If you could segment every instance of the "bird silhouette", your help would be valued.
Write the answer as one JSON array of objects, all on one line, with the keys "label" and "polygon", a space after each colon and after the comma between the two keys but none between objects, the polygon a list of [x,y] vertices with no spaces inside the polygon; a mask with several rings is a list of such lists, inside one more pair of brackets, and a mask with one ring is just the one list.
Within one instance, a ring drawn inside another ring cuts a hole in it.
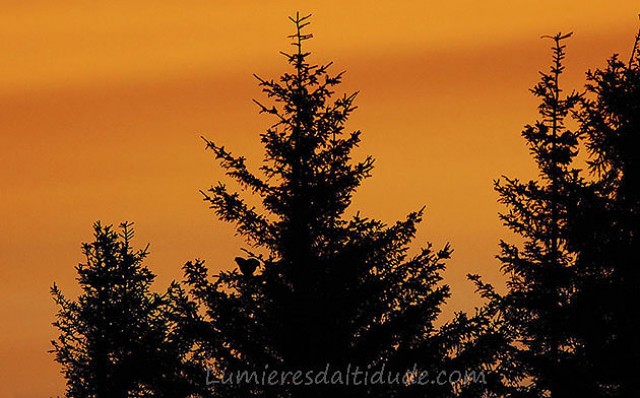
[{"label": "bird silhouette", "polygon": [[255,258],[251,258],[247,259],[240,257],[236,257],[235,260],[239,267],[241,272],[246,276],[252,276],[255,271],[260,265],[260,261]]}]

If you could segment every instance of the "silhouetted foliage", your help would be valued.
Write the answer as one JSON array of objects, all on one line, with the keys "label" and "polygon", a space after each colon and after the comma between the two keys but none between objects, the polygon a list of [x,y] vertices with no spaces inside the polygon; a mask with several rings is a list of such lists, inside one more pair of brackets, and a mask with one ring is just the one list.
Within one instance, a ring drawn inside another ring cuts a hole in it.
[{"label": "silhouetted foliage", "polygon": [[[238,233],[252,246],[246,252],[250,259],[235,259],[242,270],[223,271],[211,278],[203,261],[190,262],[185,266],[186,290],[175,292],[184,308],[182,325],[185,335],[194,339],[195,357],[216,376],[239,370],[301,370],[346,369],[348,365],[406,371],[416,366],[429,372],[486,370],[496,347],[501,345],[499,336],[488,333],[491,321],[480,313],[470,318],[461,313],[443,327],[436,324],[442,305],[450,295],[448,286],[442,283],[442,272],[451,253],[449,246],[435,251],[430,245],[411,256],[408,249],[424,211],[411,212],[405,219],[390,225],[360,215],[346,216],[354,191],[370,176],[374,161],[370,156],[361,161],[352,161],[352,151],[359,145],[361,132],[345,132],[345,123],[355,108],[356,94],[335,97],[334,88],[342,82],[343,73],[331,74],[328,65],[309,64],[309,53],[304,51],[302,43],[313,36],[303,32],[309,17],[294,17],[293,54],[284,54],[294,71],[283,74],[277,81],[257,77],[260,87],[274,105],[257,102],[260,112],[275,117],[276,123],[260,136],[266,152],[260,175],[249,172],[245,159],[212,142],[204,140],[225,170],[247,192],[260,198],[262,210],[252,206],[221,182],[202,194],[221,220],[235,224]],[[476,396],[496,382],[492,374],[486,374],[488,384],[415,386],[295,386],[213,385],[210,393],[221,396],[430,396],[435,397]]]},{"label": "silhouetted foliage", "polygon": [[640,294],[640,269],[636,258],[640,248],[640,62],[638,51],[640,33],[636,38],[631,58],[626,64],[616,54],[609,60],[606,68],[587,73],[587,94],[579,119],[583,136],[590,154],[590,167],[595,179],[583,191],[571,229],[570,243],[579,254],[577,261],[580,278],[580,287],[576,310],[578,335],[583,344],[587,360],[593,368],[590,378],[595,381],[597,396],[616,397],[631,397],[637,395],[637,371],[640,367],[640,313],[635,303]]},{"label": "silhouetted foliage", "polygon": [[77,265],[78,281],[83,293],[75,300],[68,300],[54,283],[51,292],[59,308],[55,325],[61,334],[53,343],[57,362],[61,364],[67,383],[66,397],[79,398],[110,398],[147,396],[160,397],[180,397],[188,395],[189,385],[186,371],[187,367],[182,360],[187,348],[179,340],[173,339],[169,314],[172,310],[166,297],[149,291],[155,276],[142,263],[148,253],[146,249],[135,250],[130,246],[133,235],[131,224],[122,223],[120,235],[109,226],[104,227],[97,222],[94,226],[95,241],[82,245],[87,262]]},{"label": "silhouetted foliage", "polygon": [[[51,293],[58,307],[53,353],[67,380],[66,396],[75,398],[182,397],[503,397],[516,398],[637,397],[636,372],[640,367],[640,312],[634,300],[640,296],[640,270],[636,258],[640,248],[640,32],[627,64],[614,54],[605,68],[587,72],[586,93],[564,95],[560,85],[568,35],[555,34],[552,65],[531,91],[538,98],[540,119],[521,132],[540,171],[537,179],[526,181],[504,177],[494,183],[500,201],[508,210],[499,216],[520,243],[501,242],[500,262],[507,279],[507,292],[501,295],[478,275],[469,275],[486,304],[471,316],[459,312],[448,322],[440,322],[441,308],[451,294],[441,277],[452,251],[448,245],[435,251],[431,244],[411,255],[409,249],[423,216],[423,208],[392,224],[349,213],[353,195],[373,169],[374,159],[352,160],[362,133],[346,131],[346,122],[354,110],[356,94],[335,96],[344,73],[330,74],[330,65],[311,64],[302,44],[314,36],[303,33],[310,17],[294,17],[293,54],[283,53],[292,69],[275,81],[256,77],[270,104],[257,103],[261,114],[271,115],[276,122],[260,136],[266,155],[257,175],[249,170],[245,159],[204,138],[227,175],[261,204],[255,206],[221,182],[201,194],[220,219],[235,225],[238,234],[246,239],[245,255],[233,258],[237,267],[212,276],[202,260],[186,263],[184,283],[172,283],[165,295],[150,291],[155,276],[142,264],[149,252],[132,248],[133,229],[129,223],[120,224],[121,234],[96,222],[93,242],[82,245],[86,261],[76,267],[81,293],[76,300],[67,299],[54,283]],[[333,372],[339,370],[341,383],[357,368],[364,372],[386,371],[385,375],[405,377],[408,370],[429,371],[429,383],[415,384],[420,374],[410,374],[410,382],[391,384],[336,384]],[[588,149],[590,178],[585,178],[575,164],[581,142]],[[308,371],[326,371],[331,382],[306,384]],[[278,370],[278,379],[289,372],[289,383],[266,384],[260,376]],[[478,380],[441,383],[437,375],[476,376]],[[572,115],[580,126],[575,132],[565,125]],[[302,385],[294,385],[295,373],[301,373]]]},{"label": "silhouetted foliage", "polygon": [[507,358],[500,371],[511,381],[513,388],[509,395],[521,397],[569,397],[582,396],[592,389],[591,380],[585,378],[587,371],[573,331],[576,278],[574,266],[575,254],[567,245],[568,225],[579,199],[579,193],[584,183],[572,163],[578,152],[578,134],[565,126],[565,120],[575,110],[582,96],[574,92],[564,97],[559,80],[564,70],[565,46],[562,42],[572,34],[553,36],[553,62],[549,72],[541,73],[541,80],[531,91],[540,101],[539,109],[540,119],[532,125],[527,125],[522,133],[538,166],[539,179],[525,182],[505,177],[495,183],[495,188],[508,211],[500,216],[506,226],[523,239],[523,244],[513,244],[502,241],[500,259],[504,273],[508,278],[506,295],[497,295],[491,286],[482,284],[477,276],[473,277],[483,295],[491,300],[490,308],[498,313],[503,323],[502,330],[510,337],[512,344],[504,348]]}]

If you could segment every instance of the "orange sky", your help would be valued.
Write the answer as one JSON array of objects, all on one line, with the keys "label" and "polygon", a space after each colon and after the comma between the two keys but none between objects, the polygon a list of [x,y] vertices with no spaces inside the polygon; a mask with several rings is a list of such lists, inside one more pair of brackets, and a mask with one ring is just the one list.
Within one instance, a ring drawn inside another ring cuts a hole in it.
[{"label": "orange sky", "polygon": [[0,16],[0,187],[0,397],[36,397],[61,395],[64,382],[48,350],[55,333],[51,325],[55,308],[47,292],[54,279],[68,294],[76,294],[73,265],[82,260],[79,243],[91,239],[91,223],[99,219],[111,224],[126,220],[136,221],[138,245],[151,242],[150,266],[159,276],[158,289],[179,276],[182,263],[197,256],[214,268],[229,267],[241,244],[230,227],[217,221],[196,192],[219,180],[221,172],[199,138],[200,133],[248,156],[252,166],[261,158],[258,135],[272,120],[258,116],[251,98],[261,98],[252,73],[276,78],[286,65],[277,51],[287,50],[291,26],[285,18],[297,10],[314,13],[311,49],[317,62],[335,61],[335,71],[347,69],[344,90],[361,90],[357,110],[349,127],[364,130],[362,151],[378,158],[374,175],[358,193],[353,208],[390,222],[426,203],[427,217],[419,232],[419,241],[452,242],[455,252],[447,277],[455,296],[447,311],[471,308],[477,302],[464,274],[477,271],[496,281],[499,266],[494,259],[499,238],[510,236],[498,222],[492,180],[502,174],[529,177],[535,172],[519,134],[523,125],[534,120],[536,103],[527,90],[537,81],[537,70],[548,65],[549,43],[539,39],[539,35],[574,30],[569,49],[567,88],[580,86],[585,68],[600,66],[612,52],[629,53],[637,26],[637,6],[630,0],[586,1],[397,1],[247,2],[110,1],[97,5],[88,3],[3,0]]}]

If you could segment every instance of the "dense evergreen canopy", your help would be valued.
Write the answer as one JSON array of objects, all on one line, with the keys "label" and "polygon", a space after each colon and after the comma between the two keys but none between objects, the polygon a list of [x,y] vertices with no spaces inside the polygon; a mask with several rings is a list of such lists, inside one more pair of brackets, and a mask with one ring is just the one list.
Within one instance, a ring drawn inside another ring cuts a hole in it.
[{"label": "dense evergreen canopy", "polygon": [[[346,216],[353,193],[371,173],[374,159],[352,160],[352,152],[360,142],[361,132],[346,132],[345,123],[355,108],[355,94],[336,97],[334,90],[342,81],[343,73],[330,74],[330,65],[312,65],[303,45],[313,35],[304,33],[309,16],[292,18],[297,31],[292,35],[294,52],[285,55],[292,69],[277,80],[257,79],[271,104],[257,103],[262,113],[273,117],[276,123],[260,136],[266,154],[259,175],[248,170],[244,157],[234,155],[224,147],[206,139],[207,148],[213,152],[229,176],[242,186],[244,191],[260,198],[261,208],[248,205],[245,198],[221,183],[204,192],[205,199],[221,219],[235,224],[238,232],[250,245],[247,255],[260,261],[259,272],[251,276],[232,271],[222,272],[211,281],[203,262],[191,262],[185,267],[190,294],[206,314],[191,313],[188,329],[202,332],[196,339],[200,352],[219,373],[236,369],[262,369],[268,364],[271,369],[298,370],[346,369],[348,365],[406,372],[415,366],[429,372],[479,370],[483,355],[460,355],[467,349],[484,350],[474,338],[483,328],[481,316],[470,320],[461,314],[443,327],[436,325],[441,306],[449,296],[449,287],[441,282],[444,262],[452,253],[448,245],[437,251],[429,245],[412,256],[408,249],[424,211],[411,212],[405,219],[389,225],[360,215]],[[302,389],[279,387],[273,390],[258,387],[259,395],[326,396],[325,391],[342,396],[379,396],[414,394],[449,397],[454,393],[452,383],[415,388],[403,386],[331,387],[313,386]],[[241,387],[229,393],[237,396]]]}]

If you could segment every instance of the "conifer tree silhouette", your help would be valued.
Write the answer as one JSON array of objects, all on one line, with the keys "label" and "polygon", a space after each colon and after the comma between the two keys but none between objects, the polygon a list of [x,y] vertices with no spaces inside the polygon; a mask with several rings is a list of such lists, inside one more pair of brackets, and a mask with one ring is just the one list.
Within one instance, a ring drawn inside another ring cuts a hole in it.
[{"label": "conifer tree silhouette", "polygon": [[584,184],[578,170],[571,165],[578,151],[578,133],[566,128],[565,120],[576,108],[582,96],[575,92],[564,96],[560,84],[560,78],[564,71],[565,47],[563,41],[571,36],[560,34],[550,37],[553,41],[553,61],[549,72],[541,72],[541,81],[530,91],[540,99],[539,112],[541,118],[532,125],[527,125],[522,133],[538,166],[540,179],[526,182],[505,177],[494,184],[500,200],[509,210],[500,216],[506,226],[524,239],[521,246],[502,241],[500,259],[504,273],[508,278],[506,295],[499,296],[490,285],[483,284],[477,276],[472,276],[484,296],[492,300],[490,307],[497,311],[513,344],[504,348],[508,355],[502,366],[501,372],[512,381],[514,388],[508,396],[521,397],[569,397],[582,396],[592,389],[591,380],[583,378],[587,371],[582,363],[576,345],[573,327],[576,278],[574,267],[575,254],[568,246],[567,241],[569,218],[576,206],[579,188]]},{"label": "conifer tree silhouette", "polygon": [[[236,270],[219,272],[212,281],[202,260],[187,263],[185,289],[175,293],[184,309],[182,327],[196,348],[194,356],[211,369],[214,377],[237,370],[261,370],[315,371],[353,367],[406,371],[414,366],[427,371],[480,371],[500,343],[498,337],[486,332],[490,322],[480,314],[470,317],[460,314],[440,328],[436,323],[441,307],[450,294],[441,274],[452,251],[448,245],[436,251],[430,245],[411,256],[408,249],[424,211],[411,212],[406,218],[391,225],[359,215],[346,217],[353,193],[371,173],[374,159],[352,160],[352,152],[360,142],[361,132],[345,132],[345,123],[355,108],[356,94],[335,97],[334,90],[342,81],[343,73],[331,74],[328,65],[312,65],[303,44],[313,36],[303,32],[309,24],[309,16],[290,18],[297,30],[292,36],[294,53],[284,54],[293,70],[272,81],[256,76],[264,94],[274,102],[273,106],[256,101],[261,113],[275,117],[275,124],[260,136],[266,152],[260,176],[249,171],[244,158],[211,141],[204,140],[227,173],[248,192],[261,198],[262,209],[248,205],[244,198],[220,183],[202,194],[220,219],[235,224],[238,233],[247,239],[249,257],[259,260],[258,272],[242,274]],[[293,396],[297,397],[352,396],[477,396],[488,386],[478,382],[470,387],[448,384],[411,385],[309,386],[221,385],[212,385],[210,393],[216,396]],[[486,375],[488,385],[494,384],[493,375]]]},{"label": "conifer tree silhouette", "polygon": [[112,227],[95,223],[94,228],[95,241],[82,245],[87,262],[77,265],[78,281],[83,293],[75,300],[68,300],[54,283],[51,292],[59,310],[54,325],[60,332],[59,337],[52,342],[56,361],[61,364],[67,383],[66,396],[72,398],[171,397],[186,397],[190,392],[190,386],[187,363],[182,361],[187,348],[178,340],[172,338],[169,304],[166,297],[150,292],[150,286],[155,277],[142,263],[148,253],[146,249],[135,250],[130,246],[134,232],[130,223],[121,224],[121,235],[114,231]]},{"label": "conifer tree silhouette", "polygon": [[606,68],[587,73],[586,97],[578,117],[584,139],[590,155],[590,169],[596,179],[584,189],[571,229],[570,242],[579,254],[577,258],[581,287],[576,310],[578,336],[583,343],[587,360],[593,367],[591,377],[596,383],[598,396],[617,397],[637,396],[637,371],[640,367],[640,339],[637,332],[640,327],[640,313],[635,302],[640,295],[640,270],[636,258],[640,245],[640,58],[639,50],[640,33],[638,33],[629,62],[624,62],[615,54],[608,62]]}]

